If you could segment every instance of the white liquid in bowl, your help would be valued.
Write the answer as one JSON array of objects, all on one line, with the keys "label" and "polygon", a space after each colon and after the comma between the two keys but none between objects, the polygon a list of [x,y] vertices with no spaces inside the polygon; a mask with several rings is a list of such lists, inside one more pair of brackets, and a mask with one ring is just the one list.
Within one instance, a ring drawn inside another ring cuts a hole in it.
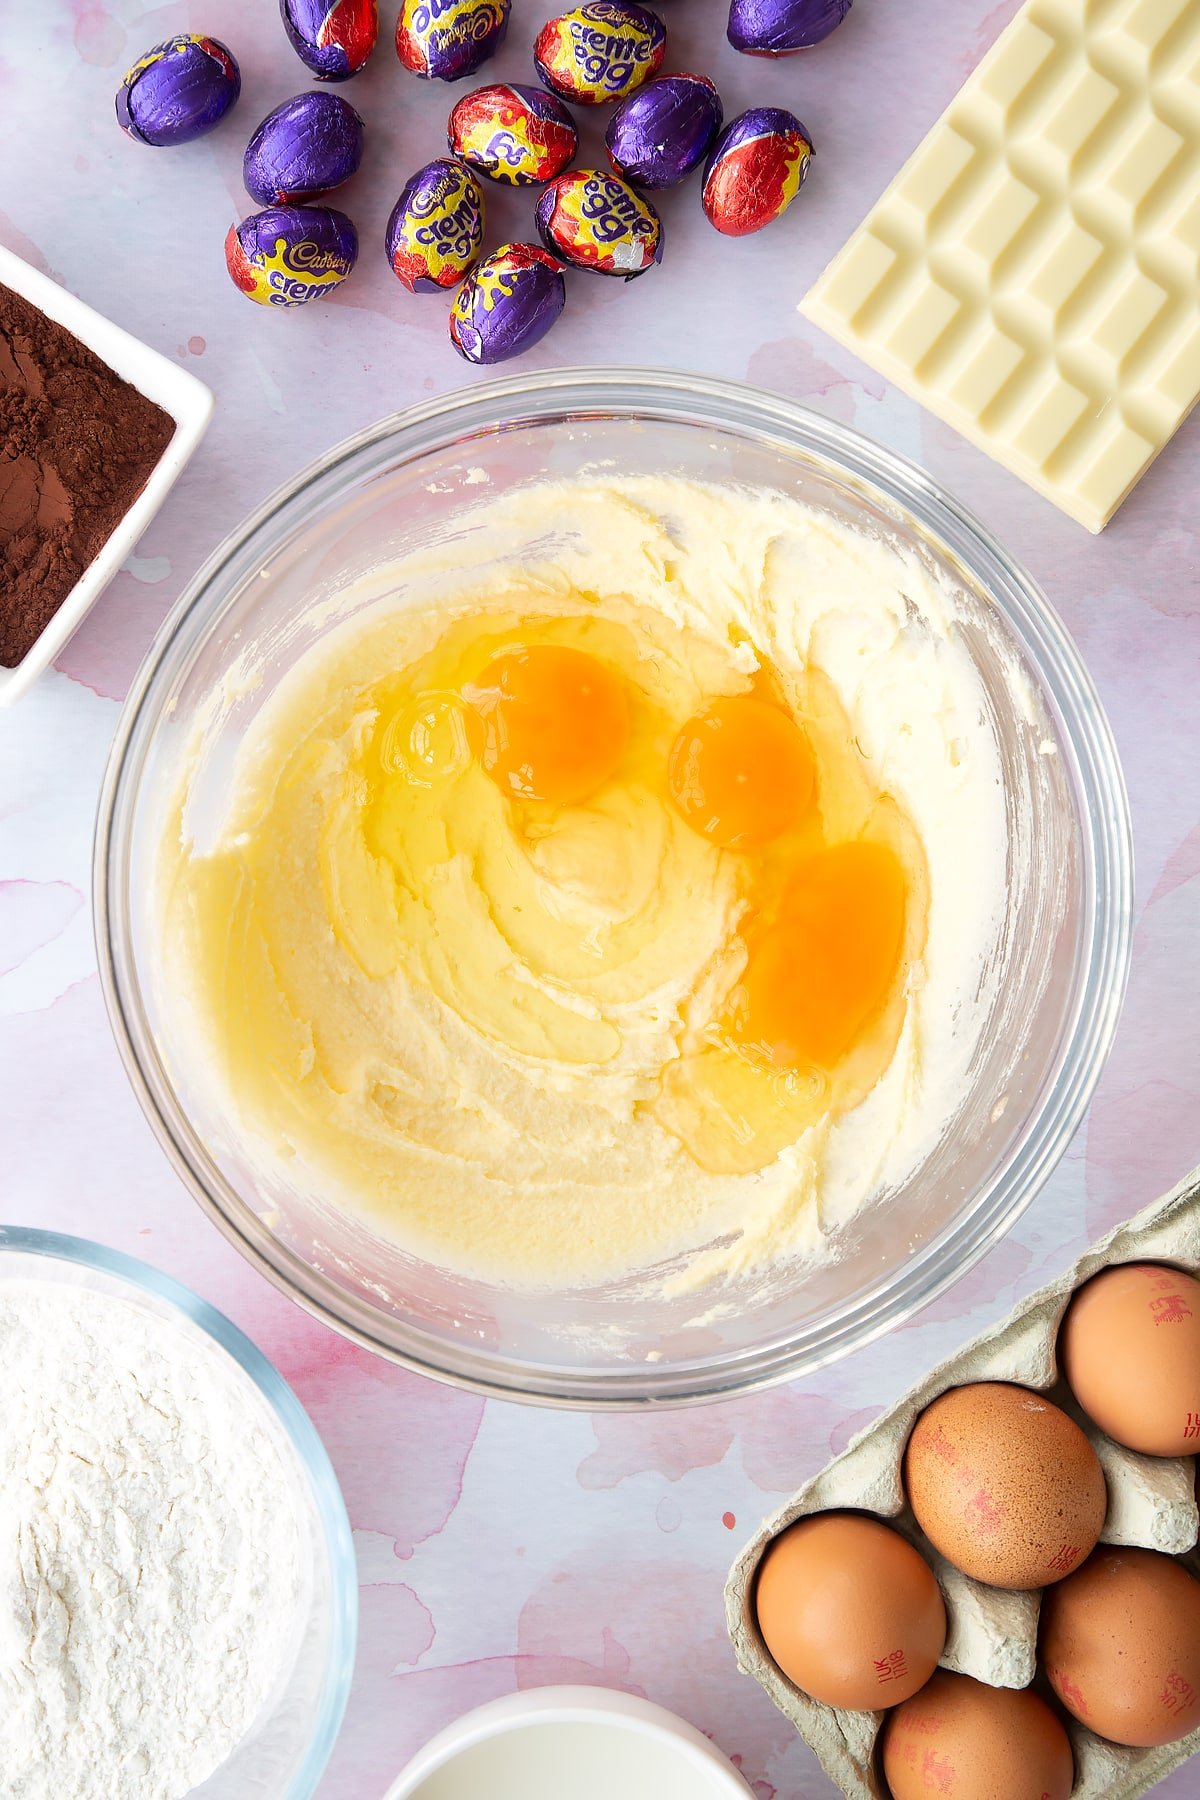
[{"label": "white liquid in bowl", "polygon": [[684,1742],[667,1741],[621,1725],[563,1721],[512,1729],[468,1748],[422,1782],[411,1794],[411,1800],[618,1800],[728,1800],[742,1789],[735,1777],[705,1766],[700,1755]]}]

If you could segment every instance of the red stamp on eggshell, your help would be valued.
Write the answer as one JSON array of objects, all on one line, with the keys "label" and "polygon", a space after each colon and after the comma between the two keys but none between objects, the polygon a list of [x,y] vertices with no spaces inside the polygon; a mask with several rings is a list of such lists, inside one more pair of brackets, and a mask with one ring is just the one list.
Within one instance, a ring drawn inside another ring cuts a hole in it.
[{"label": "red stamp on eggshell", "polygon": [[1166,1676],[1163,1690],[1159,1697],[1159,1704],[1167,1711],[1174,1714],[1184,1713],[1195,1700],[1195,1691],[1192,1685],[1179,1674],[1172,1672]]},{"label": "red stamp on eggshell", "polygon": [[1006,1508],[997,1502],[986,1488],[980,1487],[966,1503],[964,1511],[965,1520],[973,1528],[985,1536],[993,1535],[999,1528],[1006,1514]]},{"label": "red stamp on eggshell", "polygon": [[1075,1566],[1080,1554],[1080,1546],[1071,1544],[1063,1543],[1049,1561],[1046,1566],[1048,1572],[1065,1574]]},{"label": "red stamp on eggshell", "polygon": [[874,1665],[877,1683],[882,1685],[895,1680],[907,1677],[907,1671],[905,1651],[900,1647],[882,1658],[874,1659]]},{"label": "red stamp on eggshell", "polygon": [[928,1791],[935,1794],[953,1794],[956,1778],[956,1770],[944,1752],[931,1749],[926,1751],[922,1763],[921,1771],[924,1784]]},{"label": "red stamp on eggshell", "polygon": [[925,1447],[927,1451],[936,1456],[947,1465],[952,1467],[956,1465],[959,1459],[959,1454],[957,1448],[947,1435],[941,1424],[937,1424],[929,1436]]},{"label": "red stamp on eggshell", "polygon": [[1184,1295],[1175,1292],[1151,1300],[1149,1305],[1155,1326],[1177,1324],[1195,1316]]},{"label": "red stamp on eggshell", "polygon": [[1085,1717],[1089,1716],[1089,1708],[1082,1692],[1077,1683],[1062,1671],[1047,1665],[1047,1673],[1063,1701],[1073,1710]]}]

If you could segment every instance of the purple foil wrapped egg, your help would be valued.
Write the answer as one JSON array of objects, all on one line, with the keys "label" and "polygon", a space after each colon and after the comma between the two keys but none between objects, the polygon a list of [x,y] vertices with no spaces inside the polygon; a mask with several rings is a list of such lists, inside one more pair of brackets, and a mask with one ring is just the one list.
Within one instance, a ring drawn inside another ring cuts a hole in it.
[{"label": "purple foil wrapped egg", "polygon": [[397,278],[412,292],[439,292],[457,284],[472,269],[481,254],[484,234],[484,203],[481,185],[472,171],[457,160],[443,157],[424,166],[405,185],[389,219],[384,238],[388,262]]},{"label": "purple foil wrapped egg", "polygon": [[232,280],[251,300],[274,307],[295,307],[328,294],[349,275],[358,257],[358,235],[350,218],[334,209],[299,206],[270,207],[251,215],[229,230],[225,245],[226,263]]},{"label": "purple foil wrapped egg", "polygon": [[724,235],[745,235],[758,231],[780,216],[795,198],[806,175],[813,150],[812,141],[799,119],[783,108],[750,108],[725,127],[714,145],[703,177],[702,204],[710,223]]},{"label": "purple foil wrapped egg", "polygon": [[342,81],[354,75],[363,67],[374,49],[378,38],[378,0],[280,0],[280,12],[286,33],[300,60],[321,80]]},{"label": "purple foil wrapped egg", "polygon": [[651,203],[616,175],[603,171],[572,171],[558,177],[543,192],[534,211],[537,230],[548,250],[572,267],[626,279],[636,278],[662,259],[663,233],[661,218]]},{"label": "purple foil wrapped egg", "polygon": [[723,121],[723,106],[714,84],[706,76],[681,74],[653,80],[623,101],[613,114],[604,139],[615,170],[629,182],[648,188],[665,188],[681,181],[704,160]]},{"label": "purple foil wrapped egg", "polygon": [[238,64],[226,46],[212,37],[183,33],[161,43],[140,57],[128,70],[116,94],[116,117],[121,128],[133,139],[158,148],[187,143],[213,129],[238,100],[242,84]]},{"label": "purple foil wrapped egg", "polygon": [[731,0],[727,29],[728,40],[735,49],[745,54],[763,56],[789,55],[812,47],[821,42],[833,32],[849,12],[852,0]]},{"label": "purple foil wrapped egg", "polygon": [[468,92],[451,110],[448,127],[449,146],[454,154],[473,168],[495,180],[518,186],[534,185],[548,181],[565,169],[578,151],[579,133],[571,114],[557,97],[537,87],[515,84],[495,84]]},{"label": "purple foil wrapped egg", "polygon": [[248,142],[243,164],[244,183],[250,196],[262,206],[304,202],[339,186],[356,172],[362,160],[365,127],[362,118],[346,100],[329,90],[310,90],[282,103],[263,119]]},{"label": "purple foil wrapped egg", "polygon": [[401,64],[422,78],[454,81],[474,74],[498,49],[506,34],[512,0],[402,0],[396,31],[396,50]]},{"label": "purple foil wrapped egg", "polygon": [[565,280],[559,264],[544,250],[528,244],[507,244],[484,258],[462,284],[451,310],[449,324],[450,339],[467,362],[490,365],[524,353],[548,333],[565,305]]},{"label": "purple foil wrapped egg", "polygon": [[621,0],[588,0],[544,24],[535,42],[534,61],[543,83],[562,99],[596,106],[624,98],[656,75],[665,54],[666,30],[660,18],[647,8]]}]

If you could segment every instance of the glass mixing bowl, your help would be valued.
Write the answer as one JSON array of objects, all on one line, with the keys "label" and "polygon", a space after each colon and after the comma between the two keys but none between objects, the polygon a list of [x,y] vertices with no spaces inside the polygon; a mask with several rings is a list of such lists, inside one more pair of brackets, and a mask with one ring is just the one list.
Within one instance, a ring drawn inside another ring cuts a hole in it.
[{"label": "glass mixing bowl", "polygon": [[[332,451],[259,509],[197,574],[154,643],[129,695],[101,795],[95,866],[96,927],[106,1002],[130,1078],[162,1145],[196,1197],[244,1256],[315,1315],[376,1352],[445,1379],[511,1397],[589,1406],[697,1400],[739,1392],[811,1370],[903,1321],[974,1263],[1020,1215],[1062,1155],[1096,1084],[1118,1018],[1130,953],[1132,859],[1127,804],[1111,734],[1089,676],[1045,598],[981,526],[916,468],[851,431],[791,404],[731,383],[653,372],[576,370],[479,386],[387,419]],[[218,1119],[161,978],[150,890],[164,815],[197,722],[220,701],[219,743],[205,763],[219,773],[278,681],[329,625],[328,599],[384,562],[454,529],[466,507],[536,481],[597,471],[597,466],[775,489],[918,554],[959,589],[959,630],[981,676],[1003,767],[1009,832],[1027,851],[1028,878],[1009,882],[998,988],[957,1113],[933,1151],[898,1191],[879,1196],[840,1233],[833,1258],[819,1266],[762,1273],[714,1310],[711,1292],[648,1299],[633,1281],[531,1294],[457,1276],[406,1253],[281,1170],[263,1173]],[[257,678],[228,692],[232,660],[249,656]]]},{"label": "glass mixing bowl", "polygon": [[0,1284],[51,1283],[115,1296],[166,1322],[199,1344],[206,1339],[233,1360],[245,1378],[247,1407],[255,1407],[272,1433],[290,1481],[292,1499],[311,1558],[310,1576],[295,1622],[293,1657],[249,1732],[207,1780],[189,1792],[188,1800],[310,1800],[317,1790],[342,1723],[354,1669],[358,1619],[357,1569],[349,1521],[333,1468],[308,1414],[273,1365],[228,1319],[187,1288],[143,1262],[90,1241],[31,1228],[0,1226]]}]

